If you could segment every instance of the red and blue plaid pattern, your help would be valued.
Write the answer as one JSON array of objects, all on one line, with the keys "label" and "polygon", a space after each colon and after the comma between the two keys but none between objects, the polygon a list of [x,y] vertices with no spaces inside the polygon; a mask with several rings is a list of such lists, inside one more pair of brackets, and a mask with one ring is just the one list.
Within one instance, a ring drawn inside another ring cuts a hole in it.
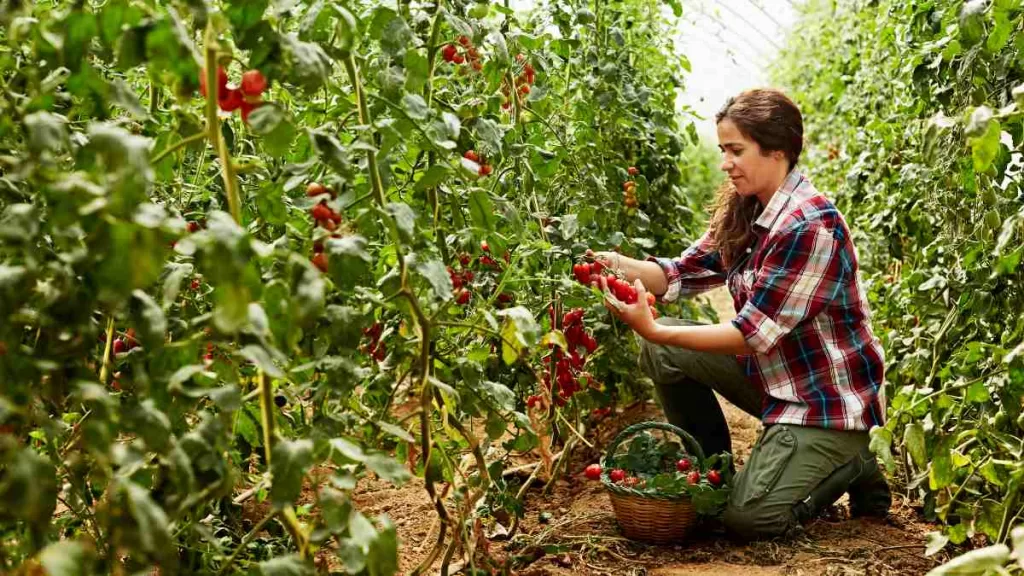
[{"label": "red and blue plaid pattern", "polygon": [[747,257],[726,271],[707,233],[677,259],[651,258],[664,268],[670,285],[662,299],[669,302],[682,295],[692,295],[727,283],[738,315],[732,321],[756,353],[738,357],[752,381],[763,388],[765,395],[762,417],[764,424],[782,423],[848,430],[865,430],[885,422],[884,353],[880,342],[871,329],[866,298],[859,280],[857,254],[843,216],[829,200],[822,195],[799,173],[793,170],[755,221],[754,228],[758,238]]}]

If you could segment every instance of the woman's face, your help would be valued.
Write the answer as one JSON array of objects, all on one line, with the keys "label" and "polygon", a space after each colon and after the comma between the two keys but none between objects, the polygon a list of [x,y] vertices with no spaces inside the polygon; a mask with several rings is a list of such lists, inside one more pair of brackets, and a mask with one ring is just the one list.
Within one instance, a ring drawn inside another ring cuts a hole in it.
[{"label": "woman's face", "polygon": [[739,195],[744,196],[758,196],[764,205],[781,185],[788,171],[788,163],[783,152],[775,151],[764,155],[759,144],[743,135],[731,119],[723,118],[717,125],[719,147],[723,154],[720,169],[727,174]]}]

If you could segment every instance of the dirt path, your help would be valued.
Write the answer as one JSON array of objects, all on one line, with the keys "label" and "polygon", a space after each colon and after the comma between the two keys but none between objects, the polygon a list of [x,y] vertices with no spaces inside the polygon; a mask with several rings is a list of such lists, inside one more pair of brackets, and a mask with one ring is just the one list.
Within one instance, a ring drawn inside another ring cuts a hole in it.
[{"label": "dirt path", "polygon": [[[933,528],[919,520],[912,509],[897,499],[890,520],[850,520],[843,500],[821,517],[807,525],[802,535],[788,541],[736,544],[726,539],[719,528],[701,526],[691,541],[677,546],[647,546],[621,537],[607,493],[599,483],[585,481],[581,472],[587,464],[598,460],[602,450],[619,430],[636,421],[664,418],[656,404],[646,403],[618,412],[599,423],[593,431],[594,449],[578,449],[569,465],[568,475],[554,483],[549,494],[543,493],[540,481],[525,494],[525,514],[514,539],[497,536],[487,543],[492,557],[514,559],[512,573],[527,576],[560,576],[572,574],[685,576],[703,574],[748,576],[873,574],[899,576],[923,574],[936,565],[936,560],[923,557],[924,534]],[[400,572],[406,574],[421,562],[436,537],[437,523],[419,479],[397,489],[384,482],[363,479],[355,497],[357,505],[368,515],[386,513],[396,524],[401,542]],[[733,448],[739,465],[745,461],[760,430],[759,421],[721,399],[732,433]],[[731,298],[722,290],[711,293],[711,301],[722,320],[733,316]],[[502,530],[494,525],[487,527],[491,533]]]}]

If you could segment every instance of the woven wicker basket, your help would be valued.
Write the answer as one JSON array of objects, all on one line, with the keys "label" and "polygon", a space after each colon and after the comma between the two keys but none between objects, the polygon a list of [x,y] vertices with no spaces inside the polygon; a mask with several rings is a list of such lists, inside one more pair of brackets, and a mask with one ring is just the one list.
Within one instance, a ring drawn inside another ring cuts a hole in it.
[{"label": "woven wicker basket", "polygon": [[608,475],[615,461],[614,454],[621,442],[643,430],[658,429],[674,433],[682,440],[685,448],[700,461],[704,461],[704,454],[698,442],[684,430],[664,422],[648,421],[635,424],[622,430],[609,445],[603,464],[602,483],[608,490],[616,517],[624,535],[629,538],[659,544],[677,543],[685,539],[699,519],[688,495],[666,495],[645,493],[625,485],[613,483]]}]

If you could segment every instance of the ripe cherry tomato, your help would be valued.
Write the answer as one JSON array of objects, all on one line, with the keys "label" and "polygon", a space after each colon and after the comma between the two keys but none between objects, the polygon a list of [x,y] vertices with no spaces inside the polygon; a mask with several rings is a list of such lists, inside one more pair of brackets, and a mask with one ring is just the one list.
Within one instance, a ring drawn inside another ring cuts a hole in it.
[{"label": "ripe cherry tomato", "polygon": [[598,464],[595,463],[588,466],[585,470],[585,476],[590,480],[599,480],[601,476],[602,471],[602,467]]}]

